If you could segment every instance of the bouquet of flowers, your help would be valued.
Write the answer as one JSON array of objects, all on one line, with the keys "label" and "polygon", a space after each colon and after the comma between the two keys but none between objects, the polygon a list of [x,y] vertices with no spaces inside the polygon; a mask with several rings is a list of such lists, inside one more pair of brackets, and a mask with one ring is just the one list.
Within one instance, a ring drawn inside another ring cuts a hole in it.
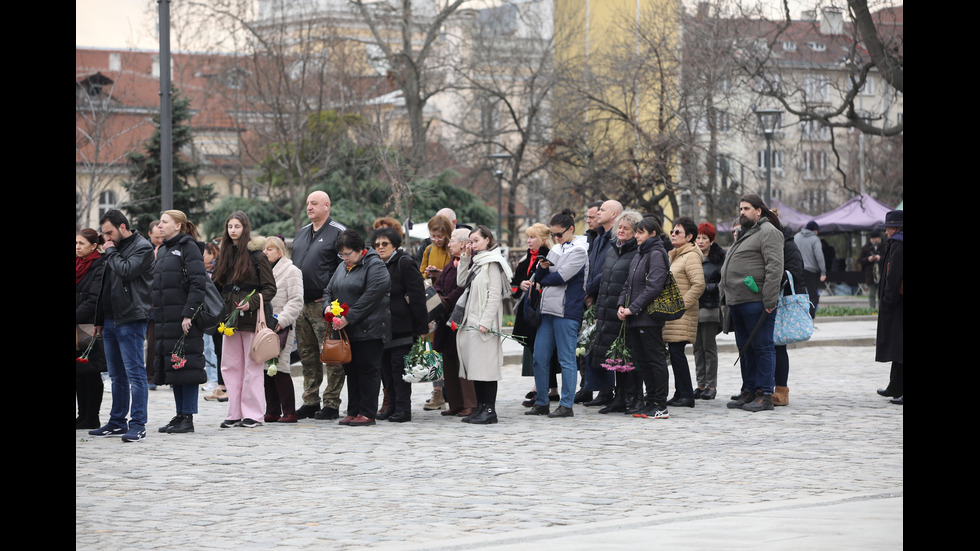
[{"label": "bouquet of flowers", "polygon": [[328,324],[332,324],[334,318],[342,317],[347,315],[349,311],[349,307],[347,303],[339,303],[338,299],[331,302],[330,309],[327,310],[324,315],[325,320]]},{"label": "bouquet of flowers", "polygon": [[[179,369],[185,366],[187,360],[184,356],[185,337],[186,333],[181,335],[172,351],[171,360],[174,369]],[[191,317],[192,321],[201,310],[203,306],[203,302],[194,312]]]},{"label": "bouquet of flowers", "polygon": [[[488,333],[499,337],[503,339],[510,339],[514,340],[520,344],[526,346],[526,337],[522,336],[502,333],[489,328]],[[479,331],[479,327],[475,326],[460,326],[454,321],[449,323],[451,330],[455,332],[459,329],[468,330]]]},{"label": "bouquet of flowers", "polygon": [[238,308],[249,300],[255,292],[254,288],[249,294],[236,304],[237,308],[233,308],[225,321],[219,324],[217,328],[218,333],[228,336],[234,336],[235,325],[241,312]]},{"label": "bouquet of flowers", "polygon": [[631,354],[626,344],[624,330],[625,332],[625,321],[621,325],[619,335],[610,347],[601,366],[610,371],[628,372],[634,370],[635,366],[632,362]]},{"label": "bouquet of flowers", "polygon": [[577,342],[576,351],[576,356],[580,357],[588,354],[593,345],[595,338],[596,321],[595,316],[595,305],[593,304],[585,311]]},{"label": "bouquet of flowers", "polygon": [[423,336],[418,338],[404,359],[404,369],[403,380],[410,383],[431,382],[443,378],[443,360],[441,354],[432,350],[430,342],[427,337]]}]

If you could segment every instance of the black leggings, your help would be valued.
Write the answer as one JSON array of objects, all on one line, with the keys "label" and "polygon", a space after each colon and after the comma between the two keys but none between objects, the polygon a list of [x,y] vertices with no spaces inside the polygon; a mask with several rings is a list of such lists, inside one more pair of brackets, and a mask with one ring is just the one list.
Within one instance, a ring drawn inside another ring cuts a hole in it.
[{"label": "black leggings", "polygon": [[488,406],[495,406],[498,385],[498,381],[473,381],[478,403]]}]

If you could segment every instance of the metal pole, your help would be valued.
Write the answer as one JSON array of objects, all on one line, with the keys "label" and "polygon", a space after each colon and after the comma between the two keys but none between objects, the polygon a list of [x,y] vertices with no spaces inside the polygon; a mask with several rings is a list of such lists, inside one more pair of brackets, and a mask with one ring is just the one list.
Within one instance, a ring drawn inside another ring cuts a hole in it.
[{"label": "metal pole", "polygon": [[498,183],[498,210],[497,237],[498,242],[502,242],[502,188],[503,170],[496,168],[495,173]]},{"label": "metal pole", "polygon": [[765,134],[767,146],[766,153],[766,181],[765,202],[766,206],[771,207],[771,161],[772,163],[771,154],[771,136],[767,133]]},{"label": "metal pole", "polygon": [[170,68],[170,40],[169,36],[170,26],[170,0],[158,0],[159,8],[159,34],[160,50],[159,54],[160,66],[160,97],[161,107],[160,111],[161,163],[161,210],[169,210],[173,208],[173,149],[172,126],[172,92]]}]

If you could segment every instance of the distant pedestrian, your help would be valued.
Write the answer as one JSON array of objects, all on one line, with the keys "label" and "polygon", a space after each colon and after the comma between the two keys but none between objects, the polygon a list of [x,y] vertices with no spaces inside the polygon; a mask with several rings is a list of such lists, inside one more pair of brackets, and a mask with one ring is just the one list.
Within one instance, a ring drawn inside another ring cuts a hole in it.
[{"label": "distant pedestrian", "polygon": [[815,313],[818,306],[820,284],[826,280],[827,272],[827,267],[821,241],[818,236],[819,232],[818,222],[810,220],[804,229],[797,233],[794,240],[803,258],[804,266],[804,278],[810,297],[811,304],[810,311],[811,318],[815,317]]},{"label": "distant pedestrian", "polygon": [[858,263],[861,267],[865,276],[865,282],[868,286],[869,307],[873,308],[878,307],[876,302],[879,283],[881,276],[884,250],[885,248],[881,241],[881,233],[876,230],[871,232],[868,243],[864,245],[858,259]]},{"label": "distant pedestrian", "polygon": [[894,210],[886,214],[885,231],[888,238],[884,255],[883,268],[879,292],[879,311],[876,344],[876,362],[891,362],[890,382],[886,388],[877,390],[879,395],[893,398],[892,403],[903,405],[904,387],[904,362],[903,349],[904,327],[904,296],[903,289],[904,267],[904,235],[903,231],[904,211]]}]

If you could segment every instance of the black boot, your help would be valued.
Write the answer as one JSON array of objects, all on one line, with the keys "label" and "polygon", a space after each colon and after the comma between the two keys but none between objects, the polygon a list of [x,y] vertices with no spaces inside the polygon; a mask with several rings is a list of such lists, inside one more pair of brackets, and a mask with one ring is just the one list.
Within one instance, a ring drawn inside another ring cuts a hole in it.
[{"label": "black boot", "polygon": [[597,396],[593,400],[585,402],[583,405],[590,407],[595,406],[605,406],[609,404],[614,398],[612,389],[598,391]]},{"label": "black boot", "polygon": [[494,424],[498,422],[497,416],[495,410],[495,406],[491,404],[492,405],[484,405],[483,409],[479,410],[474,416],[470,417],[468,422],[471,424]]},{"label": "black boot", "polygon": [[473,418],[480,416],[482,412],[486,409],[486,403],[478,403],[478,404],[473,413],[473,414],[462,418],[460,422],[470,423]]},{"label": "black boot", "polygon": [[193,415],[189,414],[181,415],[178,422],[170,426],[167,432],[171,434],[178,433],[190,433],[194,432]]},{"label": "black boot", "polygon": [[616,412],[624,412],[626,409],[626,405],[625,392],[618,388],[617,387],[615,396],[611,402],[597,412],[601,414],[606,414]]}]

